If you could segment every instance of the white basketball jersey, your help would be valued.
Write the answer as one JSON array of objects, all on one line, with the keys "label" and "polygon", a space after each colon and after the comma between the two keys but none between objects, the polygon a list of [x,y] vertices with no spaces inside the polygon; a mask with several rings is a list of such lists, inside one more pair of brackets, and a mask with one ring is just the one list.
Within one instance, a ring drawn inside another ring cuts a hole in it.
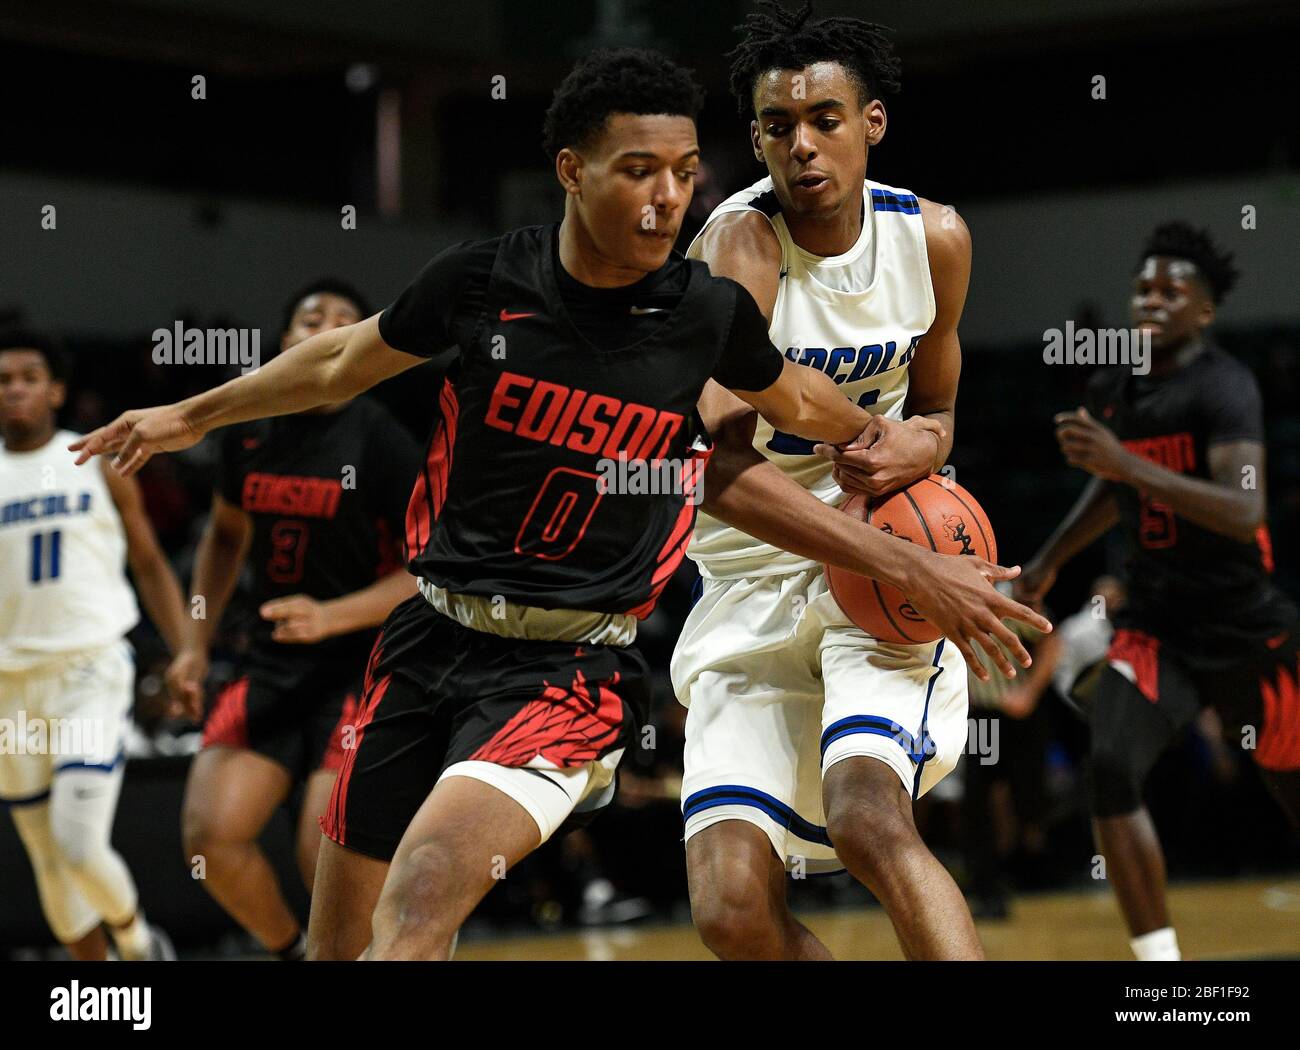
[{"label": "white basketball jersey", "polygon": [[136,599],[125,575],[126,542],[123,526],[97,459],[78,468],[66,446],[79,435],[61,429],[41,449],[17,453],[0,447],[0,671],[24,671],[72,651],[95,648],[118,640],[138,622]]},{"label": "white basketball jersey", "polygon": [[[849,252],[835,257],[814,256],[793,243],[769,177],[730,197],[713,212],[704,229],[720,215],[753,209],[767,216],[781,245],[781,273],[769,336],[790,361],[825,371],[850,399],[872,412],[902,419],[908,386],[908,367],[920,339],[934,323],[935,305],[920,205],[913,193],[864,180],[864,229]],[[701,512],[687,553],[707,578],[730,578],[798,571],[817,564],[760,541]],[[845,495],[832,478],[832,462],[813,453],[814,442],[778,432],[760,416],[753,447],[821,500],[837,506]],[[698,235],[687,254],[698,259]]]}]

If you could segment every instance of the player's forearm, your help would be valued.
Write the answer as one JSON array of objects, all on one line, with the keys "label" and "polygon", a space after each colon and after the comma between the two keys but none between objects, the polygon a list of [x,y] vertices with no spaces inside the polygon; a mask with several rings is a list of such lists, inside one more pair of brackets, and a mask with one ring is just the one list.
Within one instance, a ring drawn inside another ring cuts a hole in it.
[{"label": "player's forearm", "polygon": [[777,430],[810,440],[835,444],[841,444],[851,441],[862,433],[871,417],[869,413],[848,399],[830,378],[818,370],[786,362],[778,381],[761,393],[751,394],[736,390],[737,395],[754,407]]},{"label": "player's forearm", "polygon": [[383,576],[365,588],[322,603],[329,623],[329,637],[381,625],[395,606],[416,593],[417,579],[404,568]]},{"label": "player's forearm", "polygon": [[180,406],[192,428],[200,434],[239,422],[296,412],[347,399],[357,393],[345,367],[345,354],[350,334],[358,325],[321,332],[287,350],[256,370],[181,402]]},{"label": "player's forearm", "polygon": [[1093,478],[1066,517],[1035,556],[1034,561],[1058,569],[1112,528],[1119,520],[1118,507],[1113,493],[1103,479]]},{"label": "player's forearm", "polygon": [[702,508],[709,514],[763,541],[802,557],[832,564],[906,590],[919,551],[867,524],[826,505],[751,448],[718,447],[711,459],[704,480]]},{"label": "player's forearm", "polygon": [[153,553],[132,564],[131,568],[138,593],[145,610],[163,638],[172,654],[179,651],[184,641],[186,620],[183,596],[176,576],[161,550],[156,549]]},{"label": "player's forearm", "polygon": [[191,609],[185,619],[183,647],[206,653],[235,587],[245,557],[245,543],[208,528],[203,534],[197,548],[191,585]]},{"label": "player's forearm", "polygon": [[1234,489],[1215,481],[1196,478],[1176,473],[1148,460],[1133,455],[1126,481],[1149,498],[1167,506],[1173,513],[1215,533],[1244,542],[1253,542],[1256,533],[1264,518],[1264,502],[1258,490]]}]

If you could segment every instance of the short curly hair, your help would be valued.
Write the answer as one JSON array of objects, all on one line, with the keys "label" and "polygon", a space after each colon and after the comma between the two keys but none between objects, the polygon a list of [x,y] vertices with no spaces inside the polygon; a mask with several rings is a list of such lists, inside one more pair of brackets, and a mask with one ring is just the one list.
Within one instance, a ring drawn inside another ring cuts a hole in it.
[{"label": "short curly hair", "polygon": [[833,17],[810,22],[813,0],[807,0],[797,11],[790,11],[774,0],[760,0],[758,12],[749,14],[737,29],[742,41],[726,56],[731,60],[730,85],[742,118],[753,117],[753,92],[759,77],[772,69],[798,70],[821,61],[836,62],[848,72],[858,90],[859,104],[901,93],[901,65],[886,27],[854,17]]},{"label": "short curly hair", "polygon": [[543,132],[543,149],[552,160],[562,148],[581,148],[589,146],[604,128],[609,117],[616,113],[684,115],[695,121],[703,105],[704,93],[691,72],[657,52],[645,49],[619,48],[596,50],[579,61],[556,90],[545,117]]},{"label": "short curly hair", "polygon": [[1151,256],[1163,256],[1181,259],[1192,263],[1207,286],[1216,305],[1220,303],[1237,282],[1241,272],[1233,264],[1234,253],[1219,251],[1206,229],[1197,229],[1183,221],[1171,221],[1158,226],[1151,234],[1143,249],[1138,265]]},{"label": "short curly hair", "polygon": [[298,308],[308,297],[321,294],[330,294],[346,300],[353,304],[362,318],[370,317],[372,310],[369,301],[351,284],[340,279],[328,276],[315,279],[299,288],[286,300],[281,312],[280,332],[285,333],[289,331]]},{"label": "short curly hair", "polygon": [[46,333],[24,328],[9,328],[0,333],[0,353],[11,350],[29,350],[39,353],[43,358],[50,376],[54,381],[66,383],[70,375],[70,358],[62,341],[57,337]]}]

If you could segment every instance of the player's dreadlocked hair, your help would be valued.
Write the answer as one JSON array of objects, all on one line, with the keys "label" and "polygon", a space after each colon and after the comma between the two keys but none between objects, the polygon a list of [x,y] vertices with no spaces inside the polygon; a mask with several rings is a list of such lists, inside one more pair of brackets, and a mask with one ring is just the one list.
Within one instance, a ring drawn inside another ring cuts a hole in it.
[{"label": "player's dreadlocked hair", "polygon": [[1241,272],[1233,265],[1234,253],[1222,252],[1215,246],[1207,230],[1199,230],[1184,222],[1172,221],[1161,225],[1154,230],[1143,249],[1140,261],[1153,256],[1164,256],[1182,259],[1193,263],[1208,286],[1214,302],[1218,305],[1236,284]]},{"label": "player's dreadlocked hair", "polygon": [[704,91],[694,80],[691,71],[677,65],[660,53],[643,49],[619,48],[596,50],[579,61],[556,90],[544,120],[543,147],[549,157],[554,158],[561,149],[586,147],[603,129],[609,117],[616,113],[684,115],[695,121],[703,105]]},{"label": "player's dreadlocked hair", "polygon": [[882,26],[853,17],[832,17],[809,23],[813,0],[806,0],[798,11],[787,10],[774,0],[760,0],[761,12],[749,14],[742,25],[734,28],[743,36],[737,47],[726,56],[731,60],[730,87],[737,100],[741,118],[753,117],[753,89],[759,77],[771,69],[801,69],[819,61],[837,62],[849,72],[859,92],[859,104],[901,92],[901,63],[894,53],[887,29]]}]

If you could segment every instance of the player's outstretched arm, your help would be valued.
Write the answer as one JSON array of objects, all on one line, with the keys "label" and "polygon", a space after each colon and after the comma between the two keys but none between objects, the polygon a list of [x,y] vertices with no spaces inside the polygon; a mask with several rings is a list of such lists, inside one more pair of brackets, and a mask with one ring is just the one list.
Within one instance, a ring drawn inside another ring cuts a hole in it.
[{"label": "player's outstretched arm", "polygon": [[393,349],[381,338],[377,314],[357,324],[319,333],[280,354],[262,368],[175,404],[128,412],[69,446],[78,453],[78,466],[95,455],[116,454],[112,465],[126,477],[137,472],[153,454],[192,447],[210,430],[244,421],[297,412],[325,404],[344,401],[397,374],[423,362],[424,358]]},{"label": "player's outstretched arm", "polygon": [[848,399],[824,372],[794,364],[786,359],[777,381],[763,391],[748,391],[732,388],[737,397],[754,408],[777,430],[807,439],[840,444],[853,441],[864,434],[872,418],[871,414]]},{"label": "player's outstretched arm", "polygon": [[703,509],[715,517],[763,541],[808,558],[839,566],[900,588],[918,610],[958,646],[974,674],[986,681],[988,674],[974,649],[978,644],[1008,678],[1016,674],[1002,646],[1023,666],[1030,666],[1032,660],[1017,636],[1001,621],[1010,617],[1043,631],[1052,630],[1048,620],[998,592],[989,581],[1015,578],[1020,569],[999,567],[976,557],[945,557],[902,542],[821,502],[752,448],[754,415],[741,401],[716,384],[707,385],[698,409],[716,444],[703,482]]}]

